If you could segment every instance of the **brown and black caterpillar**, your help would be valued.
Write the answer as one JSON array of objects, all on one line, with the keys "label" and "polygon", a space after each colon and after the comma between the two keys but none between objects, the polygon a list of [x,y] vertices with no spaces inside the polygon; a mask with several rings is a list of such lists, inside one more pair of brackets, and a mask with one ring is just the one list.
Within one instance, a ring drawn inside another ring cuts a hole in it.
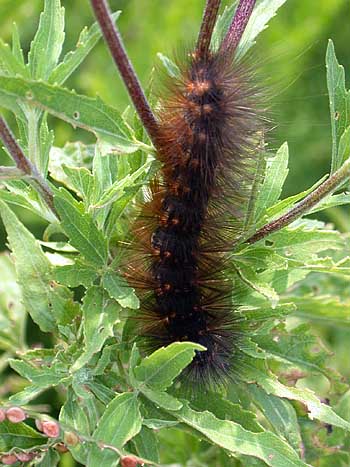
[{"label": "brown and black caterpillar", "polygon": [[[151,199],[143,205],[141,214],[132,229],[131,249],[136,253],[127,259],[126,278],[141,293],[141,309],[138,317],[141,323],[140,332],[148,348],[153,350],[176,341],[191,341],[203,345],[207,351],[197,353],[187,372],[191,380],[225,380],[230,374],[232,360],[240,333],[232,303],[232,282],[226,278],[229,253],[239,233],[240,218],[250,184],[251,168],[259,143],[258,135],[264,133],[264,123],[261,93],[251,68],[246,64],[235,60],[235,53],[256,1],[241,0],[228,31],[217,51],[211,50],[210,43],[220,4],[218,0],[208,0],[197,44],[178,65],[181,76],[167,81],[167,93],[161,99],[161,109],[156,118],[141,102],[141,115],[157,151],[157,157],[162,164],[161,174],[151,185]],[[123,75],[123,67],[130,64],[113,55]]]}]

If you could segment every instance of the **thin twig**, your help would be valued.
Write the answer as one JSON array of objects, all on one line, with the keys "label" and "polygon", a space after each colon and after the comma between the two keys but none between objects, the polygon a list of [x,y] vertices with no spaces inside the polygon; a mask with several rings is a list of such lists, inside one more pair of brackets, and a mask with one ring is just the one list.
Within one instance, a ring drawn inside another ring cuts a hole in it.
[{"label": "thin twig", "polygon": [[222,0],[207,0],[207,2],[203,17],[199,34],[196,48],[198,56],[203,58],[207,56],[210,46],[211,40],[219,9]]},{"label": "thin twig", "polygon": [[275,232],[280,230],[311,210],[315,206],[324,198],[328,195],[332,193],[350,177],[350,157],[342,166],[339,170],[338,170],[316,189],[301,201],[293,208],[288,212],[277,219],[267,224],[261,228],[252,236],[244,242],[251,244],[256,242]]},{"label": "thin twig", "polygon": [[50,188],[35,166],[27,158],[18,144],[4,119],[0,115],[0,138],[3,142],[9,153],[15,162],[18,169],[24,174],[30,177],[33,181],[38,191],[41,195],[52,212],[57,216],[57,212],[54,206],[53,198],[53,194]]},{"label": "thin twig", "polygon": [[122,79],[127,89],[131,99],[141,120],[153,143],[156,148],[158,139],[159,129],[157,121],[150,107],[134,69],[128,57],[118,30],[114,23],[107,4],[106,0],[91,0],[91,4],[105,39],[115,63],[119,70]]},{"label": "thin twig", "polygon": [[0,180],[10,180],[23,178],[27,176],[27,175],[23,173],[24,172],[16,167],[0,166]]},{"label": "thin twig", "polygon": [[234,17],[232,21],[228,31],[222,43],[220,48],[222,52],[228,51],[233,52],[235,51],[240,41],[245,30],[254,8],[256,0],[241,0],[238,6]]}]

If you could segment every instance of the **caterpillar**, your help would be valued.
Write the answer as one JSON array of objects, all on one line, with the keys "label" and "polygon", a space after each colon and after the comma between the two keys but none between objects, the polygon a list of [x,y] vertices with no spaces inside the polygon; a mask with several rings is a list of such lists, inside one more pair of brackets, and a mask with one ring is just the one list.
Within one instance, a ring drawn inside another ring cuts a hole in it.
[{"label": "caterpillar", "polygon": [[[129,283],[140,292],[141,306],[138,319],[141,323],[140,334],[147,349],[153,350],[178,341],[191,341],[202,345],[207,350],[197,352],[186,372],[187,380],[220,383],[228,379],[232,372],[232,362],[240,335],[240,327],[232,305],[233,284],[226,273],[230,263],[230,251],[240,231],[241,219],[250,185],[251,168],[265,124],[260,90],[255,81],[255,73],[247,64],[235,60],[235,53],[256,1],[241,0],[228,31],[217,50],[210,48],[211,38],[221,2],[217,0],[208,0],[196,46],[184,55],[184,60],[178,60],[179,77],[167,80],[165,93],[160,99],[160,110],[156,116],[141,101],[144,95],[134,100],[157,151],[157,157],[162,165],[160,174],[150,185],[150,199],[142,205],[141,214],[131,229],[132,239],[130,249],[136,253],[128,257],[124,273]],[[114,57],[123,76],[130,63],[122,60],[120,49]]]}]

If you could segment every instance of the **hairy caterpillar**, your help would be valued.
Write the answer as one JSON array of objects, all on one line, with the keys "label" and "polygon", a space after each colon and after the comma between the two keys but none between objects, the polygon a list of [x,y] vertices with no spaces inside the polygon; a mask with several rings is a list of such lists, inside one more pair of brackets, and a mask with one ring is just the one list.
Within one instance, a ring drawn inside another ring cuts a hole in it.
[{"label": "hairy caterpillar", "polygon": [[[133,227],[131,248],[137,253],[127,260],[126,275],[130,284],[141,291],[140,332],[151,350],[176,341],[191,341],[203,345],[207,351],[197,353],[186,373],[192,380],[207,381],[210,376],[218,383],[230,375],[232,358],[239,336],[239,327],[232,309],[232,284],[225,273],[233,243],[238,234],[239,220],[249,186],[250,168],[264,125],[259,105],[260,93],[254,82],[253,72],[245,64],[234,61],[235,52],[253,9],[255,1],[241,0],[227,34],[217,51],[210,50],[210,42],[221,0],[208,0],[196,46],[179,65],[180,77],[167,82],[168,93],[161,100],[161,110],[156,119],[138,98],[133,102],[140,107],[139,112],[157,149],[157,156],[162,164],[161,175],[151,185],[151,200],[145,203],[139,218]],[[123,76],[130,63],[123,61],[119,48],[114,57]]]}]

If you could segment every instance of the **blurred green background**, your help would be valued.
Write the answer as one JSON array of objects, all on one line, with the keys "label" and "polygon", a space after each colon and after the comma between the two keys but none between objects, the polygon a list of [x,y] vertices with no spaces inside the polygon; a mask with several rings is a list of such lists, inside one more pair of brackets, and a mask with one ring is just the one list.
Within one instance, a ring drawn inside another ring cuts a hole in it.
[{"label": "blurred green background", "polygon": [[[350,18],[350,0],[288,0],[271,22],[269,28],[260,36],[254,53],[270,88],[271,100],[271,117],[275,129],[270,133],[270,148],[275,149],[286,139],[290,145],[290,173],[285,189],[285,195],[293,194],[311,185],[328,171],[330,159],[330,128],[324,59],[328,38],[334,40],[339,61],[349,70],[350,56],[348,52],[349,32],[345,26]],[[196,37],[205,0],[110,0],[112,10],[123,10],[119,24],[128,51],[143,84],[146,86],[152,67],[160,65],[156,53],[162,52],[171,56],[174,51],[191,43]],[[128,103],[127,96],[102,40],[82,66],[66,84],[78,92],[93,96],[97,94],[108,103],[122,111]],[[43,0],[0,0],[0,35],[6,41],[10,42],[12,22],[16,22],[20,30],[23,47],[26,53],[37,26],[40,12],[43,6]],[[74,47],[81,29],[93,21],[89,0],[61,0],[66,12],[66,39],[64,53]],[[91,142],[91,136],[81,131],[74,132],[72,128],[58,120],[50,119],[56,134],[55,145],[63,145],[66,141],[80,139]],[[342,230],[350,229],[350,221],[345,210],[335,209],[325,215]],[[26,219],[37,232],[41,230],[38,219]],[[4,234],[0,234],[0,250],[4,248]],[[225,0],[222,5],[231,4],[230,0]]]}]

